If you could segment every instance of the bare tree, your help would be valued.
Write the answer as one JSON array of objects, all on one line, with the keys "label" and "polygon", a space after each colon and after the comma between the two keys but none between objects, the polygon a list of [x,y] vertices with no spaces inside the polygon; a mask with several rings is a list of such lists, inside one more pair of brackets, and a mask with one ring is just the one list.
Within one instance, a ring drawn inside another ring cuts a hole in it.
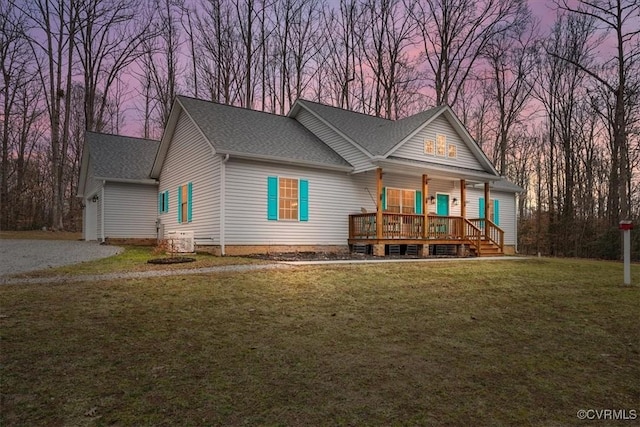
[{"label": "bare tree", "polygon": [[235,23],[234,12],[231,6],[221,0],[206,0],[203,4],[203,13],[197,17],[196,26],[198,33],[197,41],[201,53],[196,60],[202,90],[207,92],[209,97],[213,101],[228,104],[240,103],[240,95],[237,90],[240,70],[243,65],[240,53],[241,49],[240,40]]},{"label": "bare tree", "polygon": [[[587,17],[560,16],[553,29],[551,37],[544,43],[545,59],[538,70],[537,83],[535,90],[537,98],[542,102],[547,114],[548,146],[548,158],[547,181],[549,204],[549,227],[552,254],[567,247],[569,236],[566,231],[571,228],[574,215],[574,202],[577,156],[574,131],[576,130],[578,105],[586,97],[585,74],[576,64],[587,66],[591,60],[586,42],[594,30],[593,21]],[[561,57],[571,58],[571,63],[561,60]],[[560,212],[561,218],[556,217],[556,212]]]},{"label": "bare tree", "polygon": [[416,21],[407,18],[414,8],[414,3],[402,3],[398,0],[366,0],[363,5],[363,12],[364,18],[361,23],[360,34],[360,43],[369,68],[373,74],[371,84],[372,99],[367,102],[371,105],[374,115],[389,118],[398,118],[398,112],[402,107],[397,104],[400,94],[398,88],[408,81],[415,81],[417,77],[409,53],[414,44],[415,30],[417,26]]},{"label": "bare tree", "polygon": [[[167,123],[173,101],[176,95],[178,87],[177,77],[179,72],[178,63],[178,56],[181,42],[178,27],[184,8],[184,0],[154,0],[156,9],[158,13],[158,18],[154,32],[158,34],[156,38],[143,40],[143,45],[145,53],[141,58],[143,69],[147,113],[151,111],[156,111],[158,115],[156,122],[159,129],[163,129]],[[152,104],[151,108],[148,104]]]},{"label": "bare tree", "polygon": [[520,121],[530,99],[530,95],[533,88],[533,72],[538,55],[536,47],[537,30],[529,15],[528,19],[524,19],[506,31],[499,33],[488,42],[484,55],[490,68],[491,77],[487,82],[487,92],[495,107],[497,115],[497,127],[494,148],[494,157],[497,161],[498,171],[505,176],[507,172],[507,161],[511,131]]},{"label": "bare tree", "polygon": [[611,168],[609,175],[609,191],[607,201],[608,218],[611,225],[616,225],[620,218],[626,218],[630,215],[631,174],[627,133],[628,122],[632,105],[632,87],[637,89],[640,66],[640,29],[638,25],[638,16],[640,12],[640,3],[635,0],[579,0],[570,3],[566,0],[562,0],[557,3],[562,9],[576,15],[586,17],[595,21],[601,33],[610,36],[615,46],[615,54],[600,67],[587,67],[571,58],[564,56],[558,57],[580,68],[592,77],[613,99],[613,115],[608,118],[612,133],[610,142]]},{"label": "bare tree", "polygon": [[445,104],[455,106],[460,95],[461,88],[474,69],[487,45],[496,35],[505,31],[520,20],[526,4],[523,0],[420,0],[411,14],[420,31],[423,51],[428,68],[433,75],[433,81],[437,105]]},{"label": "bare tree", "polygon": [[88,130],[101,131],[105,124],[105,116],[111,91],[124,71],[144,53],[141,47],[145,41],[155,36],[149,15],[145,8],[145,4],[131,0],[83,0],[78,10],[78,21],[79,21],[77,50],[84,77],[85,97],[84,103],[85,113],[85,124]]},{"label": "bare tree", "polygon": [[68,141],[69,121],[64,112],[69,110],[70,97],[66,96],[71,89],[75,58],[75,38],[77,33],[78,15],[78,5],[76,0],[35,0],[24,6],[13,1],[12,4],[26,16],[30,26],[42,33],[41,38],[34,33],[29,39],[30,46],[37,63],[38,78],[44,93],[50,128],[50,160],[52,187],[50,224],[55,229],[63,229],[64,205],[64,170]]},{"label": "bare tree", "polygon": [[325,12],[323,21],[328,42],[327,57],[325,62],[327,66],[327,74],[331,76],[329,80],[332,87],[329,97],[336,105],[342,108],[350,109],[354,107],[353,93],[356,80],[356,71],[358,59],[357,50],[358,39],[357,32],[357,22],[360,15],[360,9],[356,0],[340,0],[339,13],[334,10]]}]

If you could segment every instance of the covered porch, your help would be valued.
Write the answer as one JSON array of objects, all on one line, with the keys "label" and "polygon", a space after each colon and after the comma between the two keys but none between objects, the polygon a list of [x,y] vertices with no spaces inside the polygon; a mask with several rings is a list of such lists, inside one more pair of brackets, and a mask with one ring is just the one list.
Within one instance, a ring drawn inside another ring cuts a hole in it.
[{"label": "covered porch", "polygon": [[403,208],[385,202],[385,197],[382,167],[376,170],[377,189],[376,194],[376,212],[368,212],[364,209],[359,213],[349,215],[349,245],[353,248],[367,246],[373,255],[382,256],[390,252],[389,247],[413,247],[417,255],[427,256],[434,253],[433,249],[438,246],[450,247],[457,256],[475,255],[480,256],[500,255],[504,253],[504,231],[489,219],[491,215],[483,215],[492,211],[489,180],[484,182],[484,204],[481,208],[480,217],[467,219],[467,178],[458,178],[458,194],[453,194],[451,202],[447,197],[445,203],[450,203],[459,209],[459,215],[449,215],[449,210],[434,207],[436,203],[441,204],[439,197],[429,193],[429,175],[422,174],[420,191],[416,191],[415,207],[412,212],[402,212]]}]

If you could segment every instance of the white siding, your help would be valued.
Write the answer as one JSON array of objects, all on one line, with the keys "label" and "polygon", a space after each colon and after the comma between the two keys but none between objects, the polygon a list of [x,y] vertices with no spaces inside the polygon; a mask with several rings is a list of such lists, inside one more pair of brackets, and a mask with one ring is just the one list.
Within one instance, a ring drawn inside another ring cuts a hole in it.
[{"label": "white siding", "polygon": [[132,184],[107,182],[104,191],[105,207],[104,232],[105,238],[156,238],[157,194],[157,187],[153,185]]},{"label": "white siding", "polygon": [[[226,165],[227,186],[226,191],[226,224],[225,239],[227,245],[346,245],[348,240],[348,214],[359,213],[363,207],[370,211],[375,211],[375,204],[374,200],[376,191],[375,172],[367,172],[352,176],[345,173],[308,169],[297,167],[236,160],[232,158]],[[307,179],[309,183],[309,221],[267,221],[267,180],[269,176],[303,179]]]},{"label": "white siding", "polygon": [[[516,198],[514,193],[499,192],[490,190],[490,199],[495,199],[499,200],[499,227],[505,231],[505,245],[516,245],[517,216],[516,218]],[[484,197],[484,189],[468,188],[467,193],[467,218],[479,218],[479,199]]]},{"label": "white siding", "polygon": [[[354,175],[342,173],[273,165],[264,163],[241,161],[232,159],[227,163],[226,174],[227,178],[226,199],[226,245],[344,245],[348,241],[348,215],[361,212],[362,207],[371,213],[376,211],[376,175],[374,170]],[[309,221],[267,221],[267,180],[269,176],[303,179],[309,180]],[[383,179],[384,187],[421,190],[421,177],[385,173]],[[459,183],[447,181],[430,180],[427,197],[432,194],[445,193],[450,195],[450,200],[460,197]],[[450,215],[460,215],[460,205],[450,207]],[[435,212],[435,205],[426,205],[430,212]]]},{"label": "white siding", "polygon": [[[436,162],[441,164],[466,168],[480,171],[484,170],[480,163],[446,118],[441,115],[411,138],[390,155],[392,156],[423,161]],[[425,140],[432,140],[435,146],[437,133],[445,135],[447,144],[455,144],[457,148],[457,158],[441,157],[434,155],[428,155],[424,153],[424,144]]]},{"label": "white siding", "polygon": [[346,140],[335,131],[318,119],[305,109],[301,109],[295,117],[299,122],[353,166],[355,172],[371,169],[373,166],[366,155],[352,144]]},{"label": "white siding", "polygon": [[[210,146],[186,114],[182,113],[179,118],[172,140],[165,159],[159,181],[158,192],[169,191],[169,212],[160,215],[159,219],[164,225],[165,233],[174,230],[193,231],[196,239],[201,240],[213,240],[214,243],[219,244],[219,214],[220,166],[221,158],[213,153]],[[178,223],[177,198],[178,186],[192,182],[192,222]]]}]

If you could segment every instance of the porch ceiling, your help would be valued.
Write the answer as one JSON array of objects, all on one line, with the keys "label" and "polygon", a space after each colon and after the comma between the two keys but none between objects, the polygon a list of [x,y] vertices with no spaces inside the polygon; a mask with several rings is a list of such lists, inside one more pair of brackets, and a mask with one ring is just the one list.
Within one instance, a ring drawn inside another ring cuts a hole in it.
[{"label": "porch ceiling", "polygon": [[391,172],[404,175],[419,176],[425,174],[432,178],[446,180],[454,180],[465,179],[469,184],[501,181],[502,177],[482,171],[478,171],[459,167],[443,165],[434,163],[403,159],[385,158],[387,159],[374,159],[373,163],[387,172]]}]

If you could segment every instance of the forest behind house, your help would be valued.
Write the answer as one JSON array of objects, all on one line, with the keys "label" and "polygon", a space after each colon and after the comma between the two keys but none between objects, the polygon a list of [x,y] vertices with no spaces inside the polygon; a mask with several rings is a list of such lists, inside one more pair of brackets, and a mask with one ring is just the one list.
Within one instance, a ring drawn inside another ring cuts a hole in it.
[{"label": "forest behind house", "polygon": [[0,120],[2,144],[0,192],[0,230],[40,229],[81,230],[82,200],[76,197],[85,130],[159,139],[176,94],[285,115],[296,99],[303,98],[394,120],[440,104],[450,105],[501,174],[526,190],[518,196],[520,253],[616,259],[620,257],[620,219],[636,220],[632,252],[640,259],[640,105],[640,3],[635,0],[558,0],[546,2],[546,19],[540,20],[523,0],[0,0]]}]

